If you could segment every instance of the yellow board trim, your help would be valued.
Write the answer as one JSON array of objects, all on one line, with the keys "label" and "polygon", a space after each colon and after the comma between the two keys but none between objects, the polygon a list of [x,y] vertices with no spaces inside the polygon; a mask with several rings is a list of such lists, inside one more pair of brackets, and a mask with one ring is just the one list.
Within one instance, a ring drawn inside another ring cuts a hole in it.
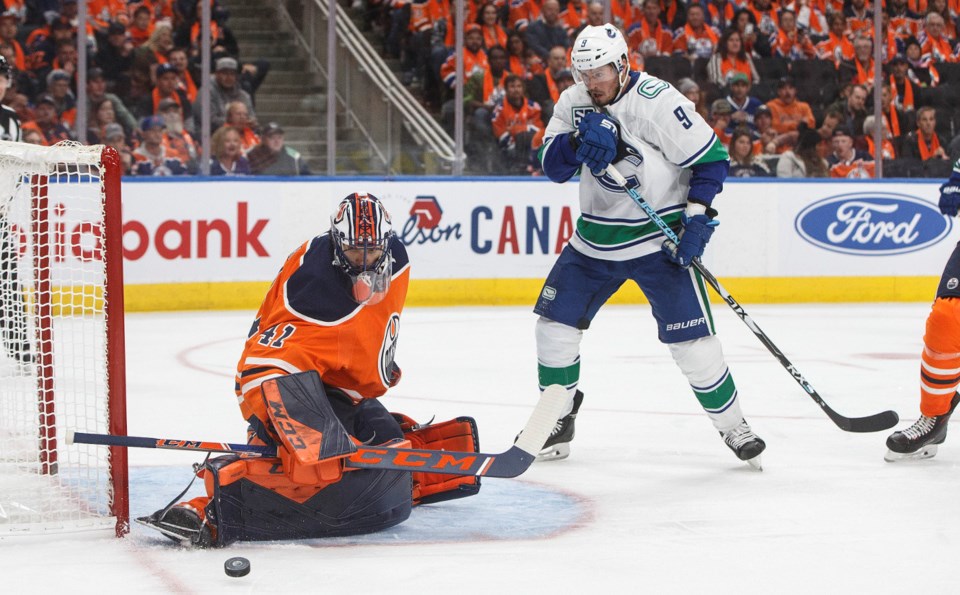
[{"label": "yellow board trim", "polygon": [[[931,276],[909,277],[814,277],[792,278],[724,278],[720,282],[741,304],[777,303],[894,302],[920,302],[933,300],[939,279]],[[257,310],[270,282],[223,282],[206,283],[127,285],[125,289],[125,304],[127,312],[183,310]],[[543,279],[413,279],[410,284],[407,305],[424,307],[494,305],[533,306],[543,284]],[[634,283],[627,283],[609,301],[614,304],[640,304],[647,302]],[[711,289],[711,300],[714,304],[723,302]]]}]

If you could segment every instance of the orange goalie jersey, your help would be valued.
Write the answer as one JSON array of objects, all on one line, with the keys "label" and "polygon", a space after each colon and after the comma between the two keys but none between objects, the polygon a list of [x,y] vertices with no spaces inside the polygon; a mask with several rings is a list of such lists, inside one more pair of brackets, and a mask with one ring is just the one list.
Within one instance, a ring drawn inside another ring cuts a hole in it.
[{"label": "orange goalie jersey", "polygon": [[318,372],[324,384],[341,390],[355,399],[380,397],[391,385],[391,380],[400,375],[394,360],[400,318],[409,282],[409,260],[403,244],[395,236],[389,241],[393,270],[390,286],[384,299],[375,304],[360,305],[353,299],[346,275],[334,263],[334,252],[329,234],[323,234],[303,244],[289,256],[265,297],[250,332],[238,365],[236,390],[243,416],[257,433],[270,426],[259,386],[266,380],[281,375],[311,370]]}]

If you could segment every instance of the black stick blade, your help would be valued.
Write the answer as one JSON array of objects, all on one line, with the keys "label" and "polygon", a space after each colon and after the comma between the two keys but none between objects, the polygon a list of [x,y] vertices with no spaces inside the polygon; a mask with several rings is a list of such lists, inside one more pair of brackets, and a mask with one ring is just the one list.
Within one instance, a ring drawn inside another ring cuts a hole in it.
[{"label": "black stick blade", "polygon": [[864,433],[877,432],[889,429],[895,426],[899,423],[899,415],[894,411],[890,410],[881,412],[867,417],[851,418],[841,415],[828,407],[823,407],[827,414],[838,427],[845,431],[857,433]]}]

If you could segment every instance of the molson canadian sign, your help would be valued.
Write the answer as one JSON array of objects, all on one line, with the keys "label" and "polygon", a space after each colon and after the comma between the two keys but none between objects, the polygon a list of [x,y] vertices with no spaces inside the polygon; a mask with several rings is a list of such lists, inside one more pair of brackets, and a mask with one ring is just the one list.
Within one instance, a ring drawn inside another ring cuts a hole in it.
[{"label": "molson canadian sign", "polygon": [[869,256],[901,254],[926,248],[944,239],[951,230],[952,222],[941,214],[934,204],[909,195],[885,192],[858,192],[828,197],[807,206],[797,215],[794,225],[797,232],[804,240],[823,249],[846,254]]}]

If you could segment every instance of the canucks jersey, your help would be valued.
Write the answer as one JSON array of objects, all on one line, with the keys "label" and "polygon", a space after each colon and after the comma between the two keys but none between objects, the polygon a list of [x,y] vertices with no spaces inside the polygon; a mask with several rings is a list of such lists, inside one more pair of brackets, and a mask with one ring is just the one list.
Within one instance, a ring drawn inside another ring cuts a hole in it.
[{"label": "canucks jersey", "polygon": [[[614,164],[622,175],[669,224],[678,222],[689,197],[709,206],[713,196],[722,186],[729,160],[727,152],[712,129],[697,113],[693,104],[670,84],[648,74],[633,72],[627,83],[627,88],[615,102],[603,108],[604,112],[618,123],[621,144]],[[623,261],[659,251],[663,236],[657,227],[620,187],[608,176],[596,176],[584,167],[580,177],[579,196],[581,214],[569,246],[584,254],[598,259]],[[579,164],[575,160],[570,138],[584,114],[598,110],[582,82],[568,88],[561,94],[545,133],[545,141],[541,156],[545,172],[555,181],[565,181],[574,175]],[[691,167],[710,163],[722,165],[715,176],[716,187],[711,191],[698,190],[691,178]]]},{"label": "canucks jersey", "polygon": [[251,329],[238,365],[236,389],[244,419],[254,415],[266,424],[267,414],[259,388],[263,381],[285,374],[314,370],[319,373],[324,383],[339,389],[356,399],[382,396],[387,390],[397,342],[400,318],[408,286],[409,262],[404,246],[396,237],[392,237],[390,247],[394,273],[386,298],[375,304],[358,305],[353,299],[345,276],[333,264],[334,256],[329,234],[323,234],[303,244],[288,257],[265,297]]}]

